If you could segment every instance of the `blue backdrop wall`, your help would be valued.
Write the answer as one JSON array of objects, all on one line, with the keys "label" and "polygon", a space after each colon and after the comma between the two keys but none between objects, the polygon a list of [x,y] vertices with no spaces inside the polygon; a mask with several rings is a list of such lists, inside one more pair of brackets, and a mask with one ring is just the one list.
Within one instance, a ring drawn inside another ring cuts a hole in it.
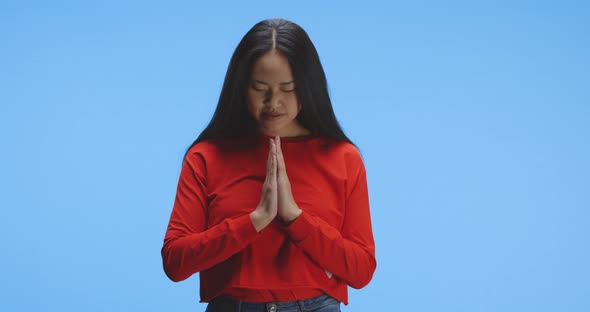
[{"label": "blue backdrop wall", "polygon": [[373,281],[364,289],[350,291],[350,303],[343,311],[562,311],[590,311],[590,160],[590,36],[590,6],[585,1],[367,1],[357,2],[289,1],[230,2],[168,1],[3,1],[0,5],[0,191],[0,232],[2,239],[0,311],[204,311],[206,305],[198,303],[198,274],[178,284],[166,279],[159,254],[172,205],[183,153],[212,116],[231,54],[244,33],[262,18],[283,17],[302,25],[315,44],[325,69],[336,114],[345,130],[363,151],[367,169],[378,265]]}]

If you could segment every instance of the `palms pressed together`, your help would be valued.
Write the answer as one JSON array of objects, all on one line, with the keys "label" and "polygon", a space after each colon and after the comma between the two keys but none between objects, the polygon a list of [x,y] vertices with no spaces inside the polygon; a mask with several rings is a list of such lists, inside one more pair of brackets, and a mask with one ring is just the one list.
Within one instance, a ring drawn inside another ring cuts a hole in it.
[{"label": "palms pressed together", "polygon": [[297,205],[293,197],[281,147],[280,136],[273,139],[269,139],[269,153],[267,161],[267,173],[265,181],[263,185],[261,200],[255,211],[251,213],[251,218],[257,231],[261,230],[269,224],[277,216],[284,224],[289,224],[295,220],[302,212]]}]

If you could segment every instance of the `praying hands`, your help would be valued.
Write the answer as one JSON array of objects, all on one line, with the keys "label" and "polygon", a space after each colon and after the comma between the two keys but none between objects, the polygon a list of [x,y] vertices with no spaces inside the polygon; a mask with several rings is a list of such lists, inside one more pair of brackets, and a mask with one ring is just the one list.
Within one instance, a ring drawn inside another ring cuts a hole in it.
[{"label": "praying hands", "polygon": [[261,200],[257,208],[250,215],[255,228],[259,232],[269,224],[277,215],[281,221],[287,225],[293,222],[302,212],[297,205],[293,197],[291,190],[291,185],[287,173],[281,146],[280,137],[277,136],[273,139],[269,139],[269,153],[267,161],[267,173],[265,181],[263,185]]}]

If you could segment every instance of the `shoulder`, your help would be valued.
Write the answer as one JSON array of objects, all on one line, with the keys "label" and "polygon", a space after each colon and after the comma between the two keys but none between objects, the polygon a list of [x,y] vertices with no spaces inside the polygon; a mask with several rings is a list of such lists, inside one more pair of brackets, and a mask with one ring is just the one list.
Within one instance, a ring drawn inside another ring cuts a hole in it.
[{"label": "shoulder", "polygon": [[335,168],[346,175],[348,179],[354,180],[365,171],[365,167],[362,155],[358,148],[354,145],[346,141],[337,141],[324,139],[320,146],[320,151],[323,164]]},{"label": "shoulder", "polygon": [[205,160],[213,151],[213,147],[211,143],[207,141],[201,141],[191,146],[187,151],[185,157],[184,162],[192,164],[196,161]]},{"label": "shoulder", "polygon": [[251,146],[251,141],[244,141],[228,139],[211,139],[198,142],[189,148],[187,152],[187,156],[195,157],[197,155],[203,157],[215,157],[221,154],[226,153],[238,153],[242,150],[246,149],[247,146]]},{"label": "shoulder", "polygon": [[344,141],[339,141],[337,142],[333,141],[329,145],[329,160],[328,164],[334,168],[336,168],[341,176],[344,180],[344,186],[346,191],[347,197],[358,187],[365,183],[366,183],[366,170],[361,152],[356,146],[351,143]]},{"label": "shoulder", "polygon": [[187,157],[194,157],[198,155],[205,155],[214,152],[215,146],[212,142],[208,141],[201,141],[191,146],[186,153]]},{"label": "shoulder", "polygon": [[192,165],[197,165],[210,167],[211,166],[218,166],[232,159],[238,158],[252,150],[251,144],[247,141],[243,141],[224,139],[219,139],[215,140],[207,140],[201,141],[191,146],[187,151],[184,161]]},{"label": "shoulder", "polygon": [[323,145],[326,152],[332,157],[343,160],[348,166],[363,166],[363,159],[361,154],[358,148],[354,145],[350,143],[345,141],[341,141],[325,140]]},{"label": "shoulder", "polygon": [[207,141],[202,141],[192,145],[187,151],[183,163],[183,167],[189,167],[192,171],[202,173],[203,175],[206,173],[208,165],[215,157],[217,148],[213,142]]}]

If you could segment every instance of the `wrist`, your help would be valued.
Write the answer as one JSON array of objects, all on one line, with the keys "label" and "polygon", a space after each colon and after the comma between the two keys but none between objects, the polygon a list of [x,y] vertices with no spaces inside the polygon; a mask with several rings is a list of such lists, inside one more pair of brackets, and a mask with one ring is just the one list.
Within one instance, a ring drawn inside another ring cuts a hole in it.
[{"label": "wrist", "polygon": [[273,218],[270,214],[257,210],[251,212],[250,215],[251,220],[257,232],[259,232],[272,222]]},{"label": "wrist", "polygon": [[302,210],[297,207],[296,207],[293,209],[283,217],[283,223],[288,226],[289,225],[292,223],[301,215],[302,211]]}]

